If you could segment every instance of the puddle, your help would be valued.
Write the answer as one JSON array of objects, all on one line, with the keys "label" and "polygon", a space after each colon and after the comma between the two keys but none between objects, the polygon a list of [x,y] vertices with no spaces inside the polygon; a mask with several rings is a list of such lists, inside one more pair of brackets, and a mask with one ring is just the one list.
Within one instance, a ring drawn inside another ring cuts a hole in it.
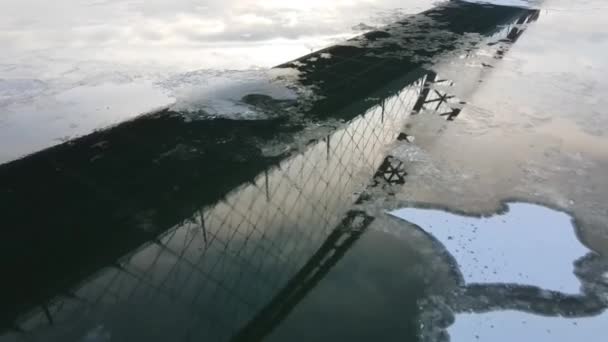
[{"label": "puddle", "polygon": [[445,247],[447,253],[453,257],[466,284],[513,284],[528,285],[550,290],[573,294],[579,293],[581,284],[574,274],[574,262],[588,253],[588,249],[578,241],[571,217],[565,213],[534,204],[520,203],[508,203],[506,212],[488,217],[468,217],[433,209],[408,208],[392,211],[390,214],[418,226]]},{"label": "puddle", "polygon": [[450,266],[459,283],[458,288],[421,300],[421,340],[426,341],[446,340],[447,335],[450,341],[497,341],[530,340],[570,341],[581,338],[591,341],[600,341],[599,333],[608,321],[608,316],[604,312],[608,304],[607,283],[603,276],[606,266],[599,256],[587,248],[578,240],[574,221],[570,215],[538,204],[507,202],[501,212],[486,216],[469,216],[437,209],[411,207],[393,211],[389,214],[414,226],[386,225],[394,230],[383,230],[398,236],[405,234],[394,229],[420,229],[435,245],[436,250]]},{"label": "puddle", "polygon": [[[534,124],[551,121],[555,107],[520,110],[531,98],[509,99],[532,90],[544,76],[515,77],[522,50],[539,51],[549,39],[539,38],[536,20],[551,24],[553,16],[540,11],[443,2],[432,11],[400,23],[402,1],[382,0],[392,13],[368,12],[370,1],[269,1],[257,8],[257,1],[233,0],[194,5],[189,1],[163,5],[156,3],[94,1],[108,27],[124,27],[110,14],[138,13],[131,42],[104,38],[105,28],[90,24],[88,17],[74,16],[83,54],[75,55],[70,36],[63,55],[24,54],[23,63],[4,63],[24,51],[14,38],[32,33],[12,31],[27,24],[8,22],[10,49],[0,60],[0,106],[27,106],[27,113],[12,113],[0,119],[0,131],[22,118],[24,130],[7,129],[16,143],[55,136],[62,141],[94,127],[67,120],[111,101],[112,109],[133,106],[128,119],[154,101],[170,108],[126,122],[0,167],[3,223],[10,227],[3,236],[8,290],[0,292],[7,304],[0,314],[0,341],[208,340],[212,341],[373,340],[435,341],[458,340],[551,340],[551,336],[596,339],[608,305],[608,262],[577,234],[587,229],[576,206],[593,207],[601,221],[605,205],[603,168],[589,160],[588,144],[595,145],[595,155],[603,158],[601,137],[573,136],[569,120],[543,127],[546,134],[565,131],[576,144],[562,138],[527,140],[508,134],[525,131],[537,137]],[[308,55],[317,45],[347,33],[393,23],[385,30]],[[295,103],[314,95],[309,86],[318,94],[306,114],[310,121],[284,119]],[[468,216],[432,208],[457,208],[469,212],[492,212],[494,204],[491,199],[519,198],[491,216]],[[514,84],[495,82],[493,94],[477,95],[504,72]],[[98,60],[91,60],[89,41],[107,48]],[[569,214],[531,203],[548,203],[575,213],[577,228]],[[270,71],[264,68],[286,62],[294,51],[306,56]],[[76,132],[57,135],[53,119]],[[531,193],[543,189],[553,200],[534,200]],[[45,14],[40,27],[55,26],[57,17]],[[438,203],[433,207],[407,208],[386,212],[415,203]],[[554,22],[542,32],[555,32],[570,27]],[[573,178],[551,180],[546,168]],[[506,182],[505,192],[495,191],[499,182]],[[344,17],[347,8],[358,14]],[[563,38],[550,45],[566,45]],[[36,134],[43,128],[54,134]],[[573,159],[564,166],[560,158]]]}]

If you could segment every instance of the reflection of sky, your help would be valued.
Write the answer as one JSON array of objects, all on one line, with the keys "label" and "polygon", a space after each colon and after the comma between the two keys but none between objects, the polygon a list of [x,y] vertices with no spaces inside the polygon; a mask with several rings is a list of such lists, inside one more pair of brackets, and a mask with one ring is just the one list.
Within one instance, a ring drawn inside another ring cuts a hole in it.
[{"label": "reflection of sky", "polygon": [[508,213],[483,218],[462,216],[439,210],[410,208],[396,210],[391,214],[416,225],[439,241],[455,260],[466,283],[507,284],[515,284],[536,286],[543,289],[573,294],[579,293],[581,284],[574,274],[574,262],[589,252],[577,239],[571,217],[567,214],[537,205],[522,203],[510,203]]},{"label": "reflection of sky", "polygon": [[[416,13],[434,5],[432,0],[416,0],[405,3],[395,0],[341,0],[337,1],[303,0],[280,1],[276,0],[212,0],[208,1],[186,0],[167,1],[163,0],[64,0],[51,2],[40,0],[4,0],[0,5],[0,123],[0,163],[112,124],[173,102],[176,95],[174,90],[185,91],[179,83],[181,74],[191,82],[191,75],[183,75],[196,70],[200,82],[205,84],[205,90],[185,90],[186,94],[216,94],[210,90],[216,78],[223,82],[226,77],[200,70],[238,70],[272,67],[357,34],[356,26],[362,23],[373,26],[389,23],[405,13]],[[258,84],[268,84],[263,74]],[[238,75],[231,73],[229,78],[238,79]],[[167,79],[173,84],[166,88]],[[189,104],[200,100],[189,99]],[[213,75],[208,81],[204,75]]]},{"label": "reflection of sky", "polygon": [[608,326],[608,314],[583,319],[555,317],[544,317],[513,311],[505,311],[476,314],[460,314],[456,315],[454,324],[448,330],[452,341],[456,342],[483,341],[499,342],[524,341],[544,341],[561,342],[584,341],[594,342],[605,341],[605,331]]},{"label": "reflection of sky", "polygon": [[[373,25],[389,22],[401,12],[391,10],[407,6],[403,11],[413,13],[431,5],[432,1],[424,0],[408,1],[407,5],[395,0],[372,1],[368,0],[318,1],[293,0],[289,1],[217,0],[206,1],[184,0],[171,1],[157,0],[138,1],[64,0],[51,2],[40,0],[5,0],[0,11],[0,43],[3,47],[2,64],[19,61],[17,68],[22,69],[24,62],[37,62],[41,59],[69,70],[72,65],[62,65],[61,62],[78,61],[95,61],[125,64],[147,64],[180,70],[208,68],[244,68],[252,66],[271,66],[299,56],[305,52],[328,44],[332,41],[353,34],[353,26],[362,22]],[[33,70],[35,78],[52,71],[46,65],[43,70]],[[27,67],[21,73],[27,74]]]}]

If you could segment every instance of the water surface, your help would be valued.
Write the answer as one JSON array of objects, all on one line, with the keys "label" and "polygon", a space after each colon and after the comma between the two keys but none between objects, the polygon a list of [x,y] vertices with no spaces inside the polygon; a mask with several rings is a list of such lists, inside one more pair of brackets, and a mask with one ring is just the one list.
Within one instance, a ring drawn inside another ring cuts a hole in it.
[{"label": "water surface", "polygon": [[0,59],[0,203],[3,232],[0,260],[5,281],[0,316],[0,341],[387,340],[417,341],[531,339],[544,340],[583,338],[599,342],[608,304],[608,211],[608,188],[604,104],[607,42],[602,24],[607,10],[601,1],[508,1],[512,6],[451,2],[337,1],[241,1],[213,2],[64,1],[54,5],[35,1],[3,2],[0,40],[7,51]]}]

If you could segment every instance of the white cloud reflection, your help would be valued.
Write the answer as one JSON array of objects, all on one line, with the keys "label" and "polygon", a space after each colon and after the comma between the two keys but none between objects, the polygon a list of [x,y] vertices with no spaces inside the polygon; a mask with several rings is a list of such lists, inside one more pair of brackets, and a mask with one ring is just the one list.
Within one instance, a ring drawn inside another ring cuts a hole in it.
[{"label": "white cloud reflection", "polygon": [[[3,0],[0,4],[0,127],[0,163],[54,144],[68,136],[73,137],[113,124],[171,102],[174,94],[161,86],[167,80],[175,81],[180,75],[199,70],[247,70],[272,67],[347,38],[357,33],[353,26],[363,23],[374,25],[390,22],[403,13],[416,13],[433,5],[434,0],[413,0],[406,3],[396,0],[340,0],[336,1],[304,0],[124,0]],[[101,116],[98,107],[101,101],[111,108]],[[64,100],[75,92],[81,94],[81,99]],[[126,98],[121,93],[133,95]]]}]

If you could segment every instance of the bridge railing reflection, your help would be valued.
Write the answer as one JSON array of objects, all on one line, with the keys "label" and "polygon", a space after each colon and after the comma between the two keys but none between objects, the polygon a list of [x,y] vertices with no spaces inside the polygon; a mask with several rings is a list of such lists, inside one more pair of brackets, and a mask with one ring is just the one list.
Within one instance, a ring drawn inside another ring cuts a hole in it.
[{"label": "bridge railing reflection", "polygon": [[[141,315],[146,327],[155,327],[158,339],[185,340],[191,339],[226,340],[234,336],[261,336],[270,326],[252,332],[250,322],[267,324],[265,313],[274,310],[285,312],[287,304],[276,303],[278,299],[289,301],[300,291],[294,279],[305,283],[322,274],[320,265],[330,266],[349,244],[340,243],[357,238],[357,234],[342,234],[359,192],[373,179],[384,177],[387,182],[403,183],[406,174],[400,162],[386,156],[387,147],[402,134],[401,130],[410,114],[433,110],[453,120],[460,112],[452,97],[439,89],[442,80],[430,71],[423,76],[391,95],[380,100],[363,114],[351,120],[331,134],[310,144],[302,152],[259,174],[254,181],[233,191],[213,206],[200,208],[196,213],[132,253],[115,261],[114,265],[101,270],[74,288],[41,305],[14,324],[14,329],[34,333],[48,325],[72,324],[73,317],[84,311],[96,312],[98,320],[112,326],[136,314]],[[137,335],[143,331],[134,320],[123,328]],[[496,35],[510,37],[518,28],[509,26]]]},{"label": "bridge railing reflection", "polygon": [[307,146],[303,152],[260,174],[253,182],[234,191],[213,206],[200,209],[196,214],[159,236],[152,242],[116,261],[115,265],[102,270],[72,290],[45,304],[15,325],[20,330],[31,331],[43,325],[58,324],[83,308],[100,309],[120,312],[122,307],[135,306],[151,320],[148,324],[167,325],[169,321],[179,321],[185,337],[197,336],[212,340],[226,340],[237,332],[271,301],[308,262],[348,215],[359,192],[385,162],[385,152],[388,145],[396,140],[420,95],[426,80],[425,76],[385,99],[381,100],[363,115],[357,117],[327,136]]}]

